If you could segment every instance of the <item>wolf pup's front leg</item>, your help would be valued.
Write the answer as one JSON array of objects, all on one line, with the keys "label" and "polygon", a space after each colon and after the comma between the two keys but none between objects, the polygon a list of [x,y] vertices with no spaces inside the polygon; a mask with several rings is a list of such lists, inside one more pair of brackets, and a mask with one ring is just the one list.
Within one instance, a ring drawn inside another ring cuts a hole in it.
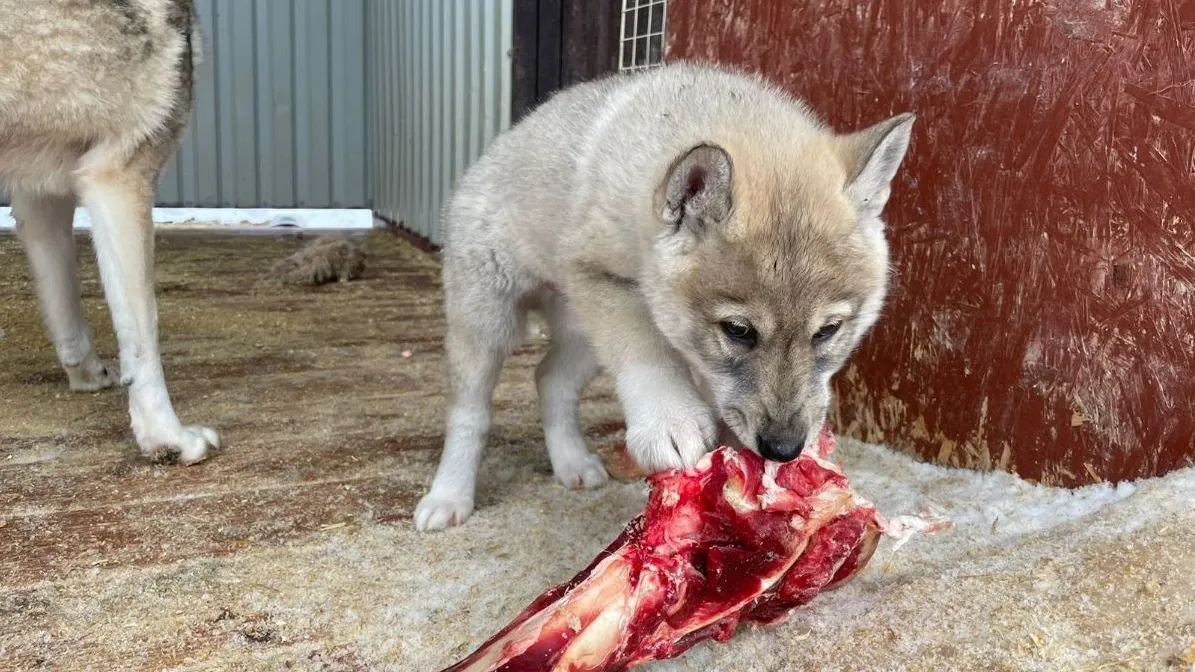
[{"label": "wolf pup's front leg", "polygon": [[574,268],[569,281],[570,300],[603,365],[615,378],[617,392],[625,414],[627,428],[626,441],[628,452],[642,468],[650,472],[692,466],[711,448],[716,434],[717,424],[712,410],[697,390],[687,364],[671,346],[656,326],[646,302],[635,283],[582,268]]},{"label": "wolf pup's front leg", "polygon": [[644,261],[633,280],[614,271],[620,262],[579,252],[595,248],[574,240],[578,253],[569,268],[567,285],[570,299],[604,367],[615,376],[618,394],[627,420],[627,450],[642,468],[650,472],[693,466],[717,439],[718,426],[714,411],[698,389],[689,363],[677,348],[687,344],[684,300],[664,277],[682,275],[692,264],[687,252],[704,238],[708,227],[720,227],[732,213],[732,171],[729,157],[723,148],[703,143],[684,152],[670,165],[665,178],[655,189],[650,237],[654,249],[642,255]]}]

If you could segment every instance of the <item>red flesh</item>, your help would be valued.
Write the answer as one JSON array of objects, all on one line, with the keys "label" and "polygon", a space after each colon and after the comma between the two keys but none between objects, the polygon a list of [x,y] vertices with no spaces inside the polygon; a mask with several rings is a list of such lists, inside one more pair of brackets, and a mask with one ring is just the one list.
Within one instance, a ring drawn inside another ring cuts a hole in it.
[{"label": "red flesh", "polygon": [[696,469],[652,475],[648,507],[585,569],[568,582],[545,593],[471,655],[443,672],[616,672],[644,662],[674,657],[705,640],[727,641],[742,621],[769,624],[783,621],[793,609],[851,578],[868,563],[881,534],[881,523],[873,506],[853,495],[842,472],[825,458],[835,445],[828,428],[820,435],[816,453],[785,464],[767,463],[754,452],[724,447],[708,455]]}]

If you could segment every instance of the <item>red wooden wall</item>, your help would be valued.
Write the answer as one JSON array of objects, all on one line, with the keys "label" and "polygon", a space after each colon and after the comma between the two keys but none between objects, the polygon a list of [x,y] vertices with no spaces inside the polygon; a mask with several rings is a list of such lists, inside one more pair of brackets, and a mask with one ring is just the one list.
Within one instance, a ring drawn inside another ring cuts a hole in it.
[{"label": "red wooden wall", "polygon": [[919,113],[912,148],[887,210],[896,272],[893,294],[879,326],[838,381],[840,430],[867,440],[883,441],[941,463],[977,468],[1005,468],[1044,482],[1067,485],[1160,474],[1195,460],[1195,0],[669,0],[667,59],[717,60],[759,70],[809,102],[835,127],[858,128],[904,110]]}]

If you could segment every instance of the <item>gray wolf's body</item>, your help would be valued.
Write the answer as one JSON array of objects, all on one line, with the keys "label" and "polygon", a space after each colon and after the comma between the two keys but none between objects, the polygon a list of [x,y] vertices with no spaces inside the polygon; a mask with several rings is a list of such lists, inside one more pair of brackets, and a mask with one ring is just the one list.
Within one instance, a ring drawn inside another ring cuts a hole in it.
[{"label": "gray wolf's body", "polygon": [[525,312],[539,310],[551,326],[552,344],[536,373],[546,445],[556,477],[569,487],[594,487],[608,478],[600,459],[587,449],[579,424],[577,403],[583,389],[602,366],[613,375],[627,422],[627,450],[649,471],[692,465],[712,446],[720,418],[749,447],[774,460],[793,460],[817,434],[829,404],[829,381],[877,318],[886,294],[889,267],[881,213],[908,145],[913,118],[904,114],[857,133],[839,135],[818,122],[802,104],[758,78],[711,67],[683,64],[587,83],[561,92],[496,140],[461,180],[443,214],[446,347],[452,395],[442,458],[429,492],[416,507],[416,527],[433,530],[464,521],[471,514],[480,455],[490,426],[491,397],[503,359],[523,340]]},{"label": "gray wolf's body", "polygon": [[[11,191],[13,214],[34,275],[48,330],[73,390],[95,390],[123,382],[128,385],[131,422],[137,442],[147,455],[177,451],[184,462],[200,461],[219,441],[218,433],[208,428],[183,426],[176,415],[166,388],[160,357],[153,277],[153,192],[161,170],[174,152],[191,112],[193,74],[200,57],[201,41],[192,0],[0,0],[0,183]],[[82,309],[72,228],[74,209],[80,204],[88,210],[103,285],[119,344],[119,373],[99,359]]]}]

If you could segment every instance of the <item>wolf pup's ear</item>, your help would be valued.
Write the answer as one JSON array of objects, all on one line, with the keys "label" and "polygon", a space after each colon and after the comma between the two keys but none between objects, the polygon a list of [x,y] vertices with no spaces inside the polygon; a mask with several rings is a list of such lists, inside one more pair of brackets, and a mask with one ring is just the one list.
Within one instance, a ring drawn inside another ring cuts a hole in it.
[{"label": "wolf pup's ear", "polygon": [[889,197],[891,182],[895,176],[908,148],[915,117],[911,112],[893,117],[864,130],[839,136],[842,158],[848,174],[847,192],[864,220],[879,217]]},{"label": "wolf pup's ear", "polygon": [[732,204],[732,166],[729,156],[723,148],[708,144],[701,144],[690,149],[676,160],[669,170],[667,176],[656,190],[656,210],[674,233],[683,229],[699,235],[707,226],[723,223],[730,214]]}]

